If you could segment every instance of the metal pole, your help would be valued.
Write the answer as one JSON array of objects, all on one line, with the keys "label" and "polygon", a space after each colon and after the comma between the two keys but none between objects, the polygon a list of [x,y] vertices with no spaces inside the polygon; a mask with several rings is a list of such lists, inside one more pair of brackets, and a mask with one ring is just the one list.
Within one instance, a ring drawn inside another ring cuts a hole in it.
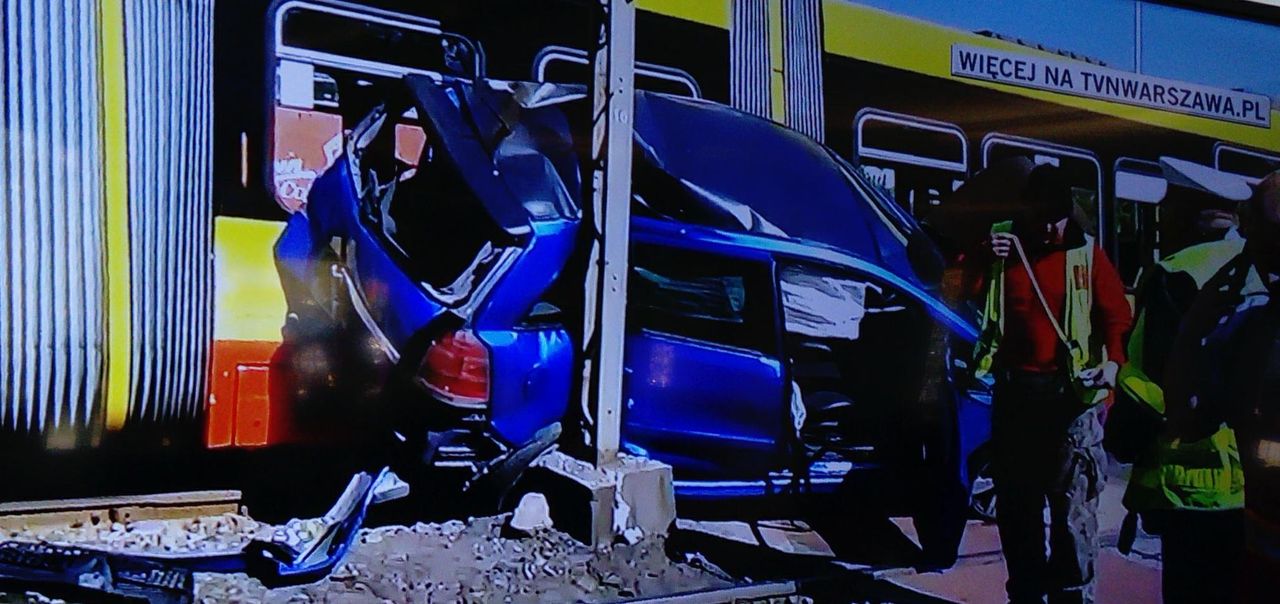
[{"label": "metal pole", "polygon": [[585,286],[584,365],[584,400],[588,405],[588,419],[594,426],[592,442],[595,448],[597,467],[609,465],[616,460],[620,439],[628,259],[634,102],[634,38],[635,8],[630,0],[599,0],[597,45],[593,50],[594,75],[591,87],[593,101],[592,176],[593,195],[585,225],[593,229]]},{"label": "metal pole", "polygon": [[1143,74],[1143,48],[1142,25],[1143,19],[1142,15],[1143,9],[1143,1],[1137,0],[1134,4],[1134,73]]}]

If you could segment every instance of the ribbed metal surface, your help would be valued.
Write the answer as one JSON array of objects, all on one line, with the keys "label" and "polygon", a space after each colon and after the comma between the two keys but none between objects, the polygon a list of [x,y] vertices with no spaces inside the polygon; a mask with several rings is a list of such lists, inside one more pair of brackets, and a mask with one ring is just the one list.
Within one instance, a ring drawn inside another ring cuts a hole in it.
[{"label": "ribbed metal surface", "polygon": [[821,142],[824,137],[824,115],[823,92],[821,0],[782,0],[785,24],[784,41],[785,66],[784,71],[787,94],[786,112],[787,125]]},{"label": "ribbed metal surface", "polygon": [[134,394],[129,413],[130,422],[193,418],[199,413],[205,387],[212,311],[211,222],[212,0],[131,0],[125,6],[131,271],[132,335],[131,382]]},{"label": "ribbed metal surface", "polygon": [[769,0],[732,0],[731,20],[730,79],[730,100],[733,107],[767,119],[771,114],[769,42]]},{"label": "ribbed metal surface", "polygon": [[0,68],[2,124],[0,131],[0,286],[0,430],[26,432],[45,432],[83,429],[99,420],[98,391],[102,366],[102,184],[99,122],[98,45],[95,3],[82,0],[0,0]]}]

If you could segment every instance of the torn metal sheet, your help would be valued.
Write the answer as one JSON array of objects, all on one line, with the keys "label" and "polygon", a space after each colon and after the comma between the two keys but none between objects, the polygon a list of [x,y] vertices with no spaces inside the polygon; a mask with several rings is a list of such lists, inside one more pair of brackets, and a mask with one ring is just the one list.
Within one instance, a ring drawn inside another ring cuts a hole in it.
[{"label": "torn metal sheet", "polygon": [[342,495],[322,518],[323,527],[317,538],[305,543],[294,545],[279,537],[269,542],[258,540],[250,542],[244,549],[246,571],[266,585],[271,586],[311,582],[328,575],[346,555],[354,541],[364,520],[369,505],[408,494],[408,486],[388,469],[384,468],[377,477],[362,472],[353,477]]}]

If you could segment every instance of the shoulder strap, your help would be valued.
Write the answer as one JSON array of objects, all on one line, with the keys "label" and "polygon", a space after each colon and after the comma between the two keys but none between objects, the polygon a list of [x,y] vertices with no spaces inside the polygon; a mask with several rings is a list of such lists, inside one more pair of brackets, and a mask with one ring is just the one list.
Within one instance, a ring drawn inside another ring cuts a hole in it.
[{"label": "shoulder strap", "polygon": [[1060,341],[1070,349],[1072,345],[1060,322],[1051,309],[1026,255],[1020,239],[1014,235],[1012,239],[1017,254],[1028,276],[1031,285],[1043,309]]}]

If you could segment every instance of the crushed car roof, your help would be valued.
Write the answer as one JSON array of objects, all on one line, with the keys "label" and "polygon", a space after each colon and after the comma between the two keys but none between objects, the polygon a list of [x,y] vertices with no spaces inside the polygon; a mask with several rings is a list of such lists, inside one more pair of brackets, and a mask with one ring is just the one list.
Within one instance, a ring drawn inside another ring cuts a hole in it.
[{"label": "crushed car roof", "polygon": [[[638,200],[663,217],[728,230],[758,233],[816,242],[912,274],[905,242],[919,227],[888,198],[857,174],[856,169],[808,137],[774,123],[716,103],[637,90],[635,110],[636,167],[632,194],[649,193]],[[443,146],[467,150],[470,159],[453,158],[484,198],[516,198],[496,205],[509,210],[521,203],[529,210],[531,199],[556,201],[559,216],[574,216],[581,199],[582,166],[589,151],[585,108],[586,91],[582,86],[496,81],[438,83],[426,76],[406,76],[417,106],[447,139]],[[482,147],[488,152],[485,165],[473,165],[474,151]],[[452,118],[462,115],[469,126],[464,132]],[[492,188],[498,180],[505,180],[507,192]]]},{"label": "crushed car roof", "polygon": [[889,200],[876,198],[876,194],[850,167],[807,136],[774,123],[719,104],[640,91],[636,99],[636,138],[642,158],[680,181],[706,201],[725,199],[747,206],[765,222],[788,236],[820,243],[872,260],[893,261],[903,248],[906,233],[896,233],[887,221],[902,220],[901,228],[915,227]]}]

